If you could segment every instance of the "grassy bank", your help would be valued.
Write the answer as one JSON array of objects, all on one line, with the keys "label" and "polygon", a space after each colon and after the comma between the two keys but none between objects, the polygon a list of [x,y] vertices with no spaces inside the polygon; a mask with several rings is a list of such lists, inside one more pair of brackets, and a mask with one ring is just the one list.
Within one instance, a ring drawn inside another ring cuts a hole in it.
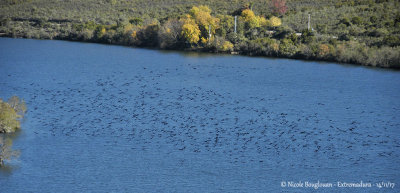
[{"label": "grassy bank", "polygon": [[[126,45],[130,46],[182,50],[196,50],[210,52],[236,52],[241,54],[330,61],[391,68],[400,68],[400,4],[397,0],[363,0],[359,1],[343,0],[335,1],[329,0],[313,1],[287,0],[223,1],[191,0],[144,1],[134,0],[121,1],[113,0],[96,1],[68,0],[61,1],[55,0],[7,0],[0,2],[0,35],[4,36],[43,39],[56,39],[93,42]],[[237,16],[237,22],[236,33],[234,26],[234,16]],[[310,15],[310,28],[308,28],[308,19]]]}]

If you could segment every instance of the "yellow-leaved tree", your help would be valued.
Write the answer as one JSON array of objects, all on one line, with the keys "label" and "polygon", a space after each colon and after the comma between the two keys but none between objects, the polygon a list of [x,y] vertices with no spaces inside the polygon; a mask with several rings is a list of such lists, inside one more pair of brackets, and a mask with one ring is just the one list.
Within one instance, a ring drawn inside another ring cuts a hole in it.
[{"label": "yellow-leaved tree", "polygon": [[256,16],[253,11],[249,9],[245,9],[244,11],[243,9],[241,16],[242,18],[245,22],[248,28],[252,28],[261,27],[267,26],[269,23],[264,17],[260,16]]},{"label": "yellow-leaved tree", "polygon": [[9,102],[4,102],[1,98],[0,101],[0,133],[9,133],[14,132],[18,129],[20,128],[20,123],[19,119],[22,118],[26,111],[26,106],[24,101],[15,96],[13,96],[7,101]]},{"label": "yellow-leaved tree", "polygon": [[[219,18],[214,18],[216,17],[211,16],[211,9],[207,6],[203,6],[203,5],[198,7],[194,6],[192,8],[190,11],[190,14],[195,21],[198,25],[201,32],[202,37],[208,38],[209,32],[211,32],[211,34],[215,34],[216,29],[219,27],[219,22],[220,22]],[[210,28],[211,26],[211,30]]]},{"label": "yellow-leaved tree", "polygon": [[274,16],[270,18],[269,21],[269,22],[272,27],[276,27],[281,25],[282,24],[281,19],[280,19],[277,17]]},{"label": "yellow-leaved tree", "polygon": [[182,35],[187,42],[192,43],[198,43],[200,39],[200,36],[201,32],[198,25],[196,23],[192,16],[187,14],[180,20],[183,23],[182,28]]},{"label": "yellow-leaved tree", "polygon": [[245,21],[249,28],[259,27],[259,22],[258,22],[256,17],[254,13],[254,12],[249,9],[244,9],[246,10],[243,10],[241,15],[244,21]]}]

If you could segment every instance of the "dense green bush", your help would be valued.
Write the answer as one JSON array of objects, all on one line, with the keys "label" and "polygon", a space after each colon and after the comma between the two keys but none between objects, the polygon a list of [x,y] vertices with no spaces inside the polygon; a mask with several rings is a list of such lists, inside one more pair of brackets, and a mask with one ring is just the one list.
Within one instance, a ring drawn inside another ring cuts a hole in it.
[{"label": "dense green bush", "polygon": [[294,56],[297,52],[297,48],[294,44],[294,43],[291,39],[287,39],[285,38],[280,42],[279,47],[280,55],[287,56],[285,57],[290,57]]}]

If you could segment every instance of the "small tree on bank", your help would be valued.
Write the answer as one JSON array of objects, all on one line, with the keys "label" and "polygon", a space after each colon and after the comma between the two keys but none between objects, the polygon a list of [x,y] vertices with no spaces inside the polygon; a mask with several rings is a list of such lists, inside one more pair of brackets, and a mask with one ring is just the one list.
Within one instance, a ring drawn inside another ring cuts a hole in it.
[{"label": "small tree on bank", "polygon": [[10,98],[8,102],[4,102],[1,98],[0,101],[0,133],[9,133],[14,132],[18,129],[20,128],[20,121],[18,121],[22,118],[26,111],[26,106],[24,101],[15,96],[14,96]]}]

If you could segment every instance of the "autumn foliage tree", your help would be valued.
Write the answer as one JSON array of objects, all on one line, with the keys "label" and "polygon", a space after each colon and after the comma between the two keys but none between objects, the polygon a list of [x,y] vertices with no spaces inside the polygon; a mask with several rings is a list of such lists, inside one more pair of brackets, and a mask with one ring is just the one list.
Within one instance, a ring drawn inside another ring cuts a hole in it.
[{"label": "autumn foliage tree", "polygon": [[325,44],[321,44],[320,46],[319,44],[318,54],[321,58],[322,57],[326,56],[329,52],[329,46]]},{"label": "autumn foliage tree", "polygon": [[191,44],[195,44],[199,42],[200,38],[201,32],[198,25],[196,23],[192,16],[187,14],[182,18],[179,20],[183,23],[182,27],[182,31],[181,34],[187,42]]},{"label": "autumn foliage tree", "polygon": [[273,27],[276,27],[281,25],[282,24],[281,19],[277,18],[279,17],[272,16],[269,20],[269,24]]},{"label": "autumn foliage tree", "polygon": [[272,12],[277,14],[280,15],[284,15],[287,11],[288,7],[286,5],[286,0],[272,0],[271,2],[271,6]]},{"label": "autumn foliage tree", "polygon": [[280,18],[273,16],[269,19],[268,20],[262,16],[256,16],[254,12],[253,11],[249,9],[246,9],[242,11],[241,16],[242,20],[245,22],[247,29],[257,28],[262,27],[276,27],[281,25],[282,23]]},{"label": "autumn foliage tree", "polygon": [[18,116],[18,117],[22,117],[25,113],[27,109],[24,101],[20,99],[20,98],[16,96],[12,96],[8,101],[7,103],[15,110]]},{"label": "autumn foliage tree", "polygon": [[211,34],[215,34],[215,32],[219,25],[220,20],[219,19],[212,16],[211,15],[211,9],[207,6],[202,6],[204,5],[196,7],[194,5],[190,11],[190,14],[195,21],[197,25],[198,25],[201,32],[201,36],[204,38],[208,39],[209,32],[211,32]]},{"label": "autumn foliage tree", "polygon": [[242,11],[241,16],[245,22],[248,29],[259,27],[265,26],[269,25],[268,24],[267,20],[264,17],[260,16],[256,16],[253,11],[249,9],[246,9]]},{"label": "autumn foliage tree", "polygon": [[21,119],[26,111],[26,106],[24,101],[15,96],[14,96],[9,99],[8,103],[3,101],[0,98],[0,133],[9,133],[14,132],[18,129],[20,128],[20,124],[19,119]]}]

